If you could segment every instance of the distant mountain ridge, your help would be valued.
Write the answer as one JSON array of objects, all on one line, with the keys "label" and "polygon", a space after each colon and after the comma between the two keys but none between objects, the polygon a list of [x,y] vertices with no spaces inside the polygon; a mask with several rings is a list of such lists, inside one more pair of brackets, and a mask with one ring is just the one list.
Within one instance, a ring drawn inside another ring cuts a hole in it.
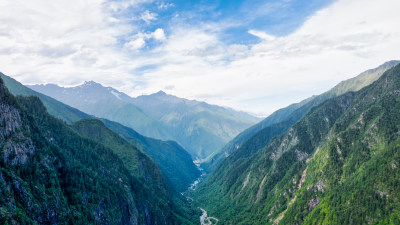
[{"label": "distant mountain ridge", "polygon": [[126,126],[130,127],[147,136],[165,140],[172,138],[164,128],[159,123],[148,116],[140,109],[136,106],[132,104],[129,104],[129,96],[119,92],[114,89],[108,87],[104,87],[96,82],[88,81],[83,84],[75,87],[68,88],[64,88],[54,84],[38,85],[28,85],[26,86],[40,93],[44,94],[68,105],[78,109],[88,114],[118,122]]},{"label": "distant mountain ridge", "polygon": [[148,115],[171,129],[173,137],[176,137],[178,142],[188,149],[192,149],[197,152],[197,156],[201,158],[209,155],[241,131],[258,121],[259,119],[249,115],[249,114],[194,100],[189,100],[170,95],[160,91],[154,94],[138,96],[137,98],[132,99],[132,102],[141,109]]},{"label": "distant mountain ridge", "polygon": [[133,98],[110,87],[105,87],[95,82],[91,81],[75,87],[65,88],[52,84],[27,86],[34,90],[54,98],[64,103],[89,114],[115,121],[134,129],[143,135],[163,140],[172,140],[176,141],[180,144],[191,154],[194,159],[199,158],[201,159],[206,157],[216,150],[220,148],[235,136],[248,127],[259,121],[259,119],[245,113],[193,100],[189,100],[170,95],[161,91],[157,93],[149,95],[145,95]]}]

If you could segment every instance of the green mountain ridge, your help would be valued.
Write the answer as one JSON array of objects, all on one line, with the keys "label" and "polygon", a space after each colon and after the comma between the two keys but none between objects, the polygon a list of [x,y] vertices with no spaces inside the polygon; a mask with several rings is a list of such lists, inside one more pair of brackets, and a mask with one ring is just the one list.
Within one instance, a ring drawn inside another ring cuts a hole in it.
[{"label": "green mountain ridge", "polygon": [[15,97],[10,94],[0,78],[0,108],[1,112],[0,143],[1,147],[0,164],[0,223],[5,224],[154,224],[171,224],[194,223],[191,216],[197,214],[195,210],[182,205],[177,205],[175,198],[183,198],[168,191],[162,179],[161,174],[150,158],[135,149],[136,158],[131,158],[131,163],[136,165],[127,169],[113,150],[97,142],[82,137],[64,122],[49,115],[38,97]]},{"label": "green mountain ridge", "polygon": [[103,118],[118,122],[137,131],[146,136],[163,140],[173,140],[177,142],[191,154],[193,159],[202,159],[223,146],[231,139],[239,133],[250,126],[259,121],[259,119],[242,112],[237,112],[233,110],[193,100],[189,100],[170,95],[161,91],[157,93],[149,95],[144,95],[134,98],[129,97],[129,96],[110,87],[105,87],[92,81],[79,86],[70,88],[64,88],[53,84],[28,86],[37,91],[52,97],[62,102],[85,112]]},{"label": "green mountain ridge", "polygon": [[185,151],[180,145],[173,141],[163,141],[150,138],[141,135],[135,131],[118,123],[104,119],[101,119],[105,126],[122,136],[126,141],[135,146],[152,157],[168,179],[176,189],[177,191],[182,192],[186,191],[191,183],[193,183],[201,174],[201,173],[192,161],[190,154]]},{"label": "green mountain ridge", "polygon": [[30,89],[26,87],[12,78],[7,76],[0,72],[0,76],[4,82],[5,85],[8,89],[13,95],[34,96],[38,96],[41,100],[50,114],[69,123],[71,123],[81,119],[93,117],[89,115],[69,106],[54,99],[45,95]]},{"label": "green mountain ridge", "polygon": [[[137,148],[146,153],[154,159],[163,173],[177,190],[181,192],[188,188],[191,183],[198,178],[200,174],[192,160],[184,149],[177,144],[169,141],[162,141],[142,136],[135,131],[118,123],[103,119],[100,120],[110,129],[119,134]],[[95,118],[94,116],[89,115],[47,96],[30,89],[13,79],[5,75],[0,73],[1,78],[3,79],[6,86],[13,95],[34,96],[38,96],[41,100],[50,114],[69,123],[77,122],[82,119]],[[176,156],[174,157],[166,157],[167,153]]]},{"label": "green mountain ridge", "polygon": [[[313,107],[320,104],[326,100],[340,95],[350,91],[357,91],[377,80],[384,72],[398,64],[400,61],[393,60],[387,62],[376,68],[368,70],[353,78],[341,82],[330,90],[318,96],[313,96],[298,103],[292,104],[285,108],[278,110],[260,122],[247,129],[235,137],[222,148],[215,152],[202,162],[201,166],[209,173],[215,169],[222,161],[237,150],[241,148],[245,151],[249,151],[250,148],[254,148],[250,151],[256,151],[261,147],[268,143],[270,139],[277,135],[283,134],[288,128],[300,119]],[[264,137],[264,140],[257,140],[258,144],[256,146],[254,139],[248,143],[247,143],[250,138],[259,132],[264,133],[259,135]]]},{"label": "green mountain ridge", "polygon": [[218,224],[400,224],[400,193],[398,189],[400,182],[400,135],[400,64],[382,74],[378,80],[356,92],[351,92],[332,98],[313,108],[299,121],[289,128],[283,135],[275,137],[259,150],[249,156],[238,159],[235,165],[222,170],[222,165],[218,166],[218,174],[216,170],[200,185],[194,195],[200,206],[219,219]]}]

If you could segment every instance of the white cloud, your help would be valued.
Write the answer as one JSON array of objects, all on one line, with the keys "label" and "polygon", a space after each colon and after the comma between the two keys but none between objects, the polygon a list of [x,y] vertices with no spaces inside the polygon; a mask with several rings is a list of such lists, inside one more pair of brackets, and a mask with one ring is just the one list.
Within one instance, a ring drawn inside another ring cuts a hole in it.
[{"label": "white cloud", "polygon": [[248,31],[248,33],[257,37],[264,40],[271,41],[275,40],[276,38],[275,36],[267,34],[267,33],[262,31],[254,30],[253,31],[252,29]]},{"label": "white cloud", "polygon": [[146,45],[146,43],[143,37],[139,37],[125,44],[125,47],[132,50],[138,50],[142,48]]},{"label": "white cloud", "polygon": [[146,45],[146,41],[152,39],[162,42],[166,40],[166,37],[163,29],[161,28],[157,28],[154,32],[146,33],[142,33],[140,32],[132,37],[132,40],[126,43],[125,43],[124,47],[128,49],[137,51],[145,47]]},{"label": "white cloud", "polygon": [[155,30],[151,35],[154,39],[161,41],[166,40],[166,37],[163,29],[159,28]]},{"label": "white cloud", "polygon": [[148,10],[146,10],[146,11],[142,13],[140,18],[148,24],[152,22],[151,21],[157,20],[157,16],[159,16],[155,13],[151,12]]},{"label": "white cloud", "polygon": [[158,4],[158,8],[162,10],[166,10],[167,9],[176,6],[172,3],[163,2],[159,3]]},{"label": "white cloud", "polygon": [[[66,1],[54,1],[39,0],[35,1],[0,1],[0,8],[0,57],[1,71],[15,77],[19,80],[27,83],[50,82],[65,84],[81,83],[82,79],[89,80],[109,81],[116,80],[112,76],[121,76],[121,79],[127,79],[127,72],[131,67],[129,60],[115,46],[118,42],[118,37],[123,36],[133,31],[133,27],[122,22],[111,22],[109,14],[103,13],[109,8],[104,8],[105,2],[101,0],[80,1],[76,0]],[[113,81],[116,86],[124,82]]]},{"label": "white cloud", "polygon": [[[166,38],[164,29],[158,28],[151,32],[140,32],[136,25],[112,16],[114,12],[135,6],[140,1],[125,1],[111,7],[109,3],[101,0],[80,1],[76,0],[51,2],[44,0],[33,1],[0,1],[0,70],[25,83],[57,83],[63,85],[79,84],[84,80],[94,80],[133,95],[154,92],[167,87],[174,87],[169,90],[172,94],[188,98],[195,98],[252,112],[266,114],[291,103],[322,92],[339,82],[391,59],[398,59],[400,50],[400,15],[397,11],[400,7],[400,2],[396,0],[340,0],[312,16],[295,32],[285,37],[271,37],[266,31],[248,30],[251,34],[260,37],[261,43],[252,46],[240,45],[229,45],[221,40],[221,27],[217,24],[197,24],[193,26],[182,25],[171,27]],[[160,45],[152,50],[144,51],[146,45],[151,39]],[[158,16],[146,10],[147,23],[151,23]],[[121,43],[125,49],[121,49],[120,37],[127,39],[131,33],[136,33],[127,44]]]},{"label": "white cloud", "polygon": [[147,58],[148,64],[162,65],[153,71],[147,71],[144,76],[148,84],[142,92],[151,93],[167,85],[174,85],[173,94],[206,100],[213,103],[231,106],[237,108],[263,114],[268,114],[295,101],[299,101],[314,94],[318,94],[330,88],[342,80],[352,77],[365,70],[379,65],[388,60],[399,58],[400,46],[400,15],[396,11],[400,6],[400,2],[393,0],[376,1],[372,0],[341,0],[312,16],[295,32],[285,37],[273,37],[264,32],[252,30],[248,31],[264,40],[260,43],[249,48],[245,46],[230,46],[219,40],[219,31],[210,31],[208,26],[192,28],[177,28],[171,32],[169,39],[163,46],[159,48],[157,57],[151,59]]},{"label": "white cloud", "polygon": [[135,7],[139,5],[139,4],[152,2],[155,0],[112,0],[110,1],[104,1],[104,3],[102,4],[106,5],[107,8],[112,11],[115,12],[123,11],[131,7]]}]

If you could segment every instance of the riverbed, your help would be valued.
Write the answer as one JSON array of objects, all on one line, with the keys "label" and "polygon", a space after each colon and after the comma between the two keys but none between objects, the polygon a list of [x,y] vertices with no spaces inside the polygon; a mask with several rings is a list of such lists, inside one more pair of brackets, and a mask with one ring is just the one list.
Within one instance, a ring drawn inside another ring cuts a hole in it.
[{"label": "riverbed", "polygon": [[[199,161],[194,161],[194,163],[202,173],[200,177],[195,181],[191,184],[187,191],[182,193],[181,194],[185,196],[189,202],[193,202],[193,200],[189,195],[189,193],[195,191],[199,183],[203,180],[206,175],[206,174],[202,168],[201,169]],[[201,208],[198,208],[202,211],[202,215],[200,217],[200,224],[203,225],[215,225],[217,224],[219,220],[217,218],[213,217],[208,217],[207,213],[208,212]]]},{"label": "riverbed", "polygon": [[215,225],[217,224],[219,220],[217,218],[213,217],[209,217],[208,218],[207,213],[204,209],[200,208],[201,212],[202,210],[202,215],[200,217],[200,221],[201,225]]}]

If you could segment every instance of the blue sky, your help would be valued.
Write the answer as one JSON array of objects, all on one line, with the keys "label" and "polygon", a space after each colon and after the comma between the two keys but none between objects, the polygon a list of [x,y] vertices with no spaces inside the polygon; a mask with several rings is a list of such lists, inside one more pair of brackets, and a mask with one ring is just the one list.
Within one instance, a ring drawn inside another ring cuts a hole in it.
[{"label": "blue sky", "polygon": [[[159,28],[163,29],[166,35],[177,26],[197,26],[203,24],[215,24],[216,28],[220,36],[222,42],[229,44],[243,44],[248,45],[260,42],[260,38],[253,35],[248,32],[250,30],[260,30],[275,36],[284,36],[289,34],[302,25],[307,18],[318,10],[329,5],[334,0],[252,0],[232,1],[224,0],[216,1],[208,0],[186,1],[172,1],[146,1],[139,5],[133,5],[125,9],[118,10],[112,13],[117,18],[123,20],[130,20],[133,26],[138,26],[138,30],[144,33],[149,33]],[[148,20],[133,19],[133,15],[148,15]],[[151,48],[158,43],[149,39],[145,49]],[[121,38],[121,44],[127,41],[129,37]]]},{"label": "blue sky", "polygon": [[327,90],[341,81],[355,76],[368,69],[376,67],[388,60],[399,59],[400,45],[400,13],[400,0],[293,0],[213,1],[209,0],[187,1],[131,0],[46,0],[24,1],[5,0],[0,2],[0,71],[25,84],[54,83],[65,86],[77,85],[91,79],[106,86],[111,86],[132,96],[154,93],[160,90],[185,98],[201,100],[265,116],[280,108]]}]

